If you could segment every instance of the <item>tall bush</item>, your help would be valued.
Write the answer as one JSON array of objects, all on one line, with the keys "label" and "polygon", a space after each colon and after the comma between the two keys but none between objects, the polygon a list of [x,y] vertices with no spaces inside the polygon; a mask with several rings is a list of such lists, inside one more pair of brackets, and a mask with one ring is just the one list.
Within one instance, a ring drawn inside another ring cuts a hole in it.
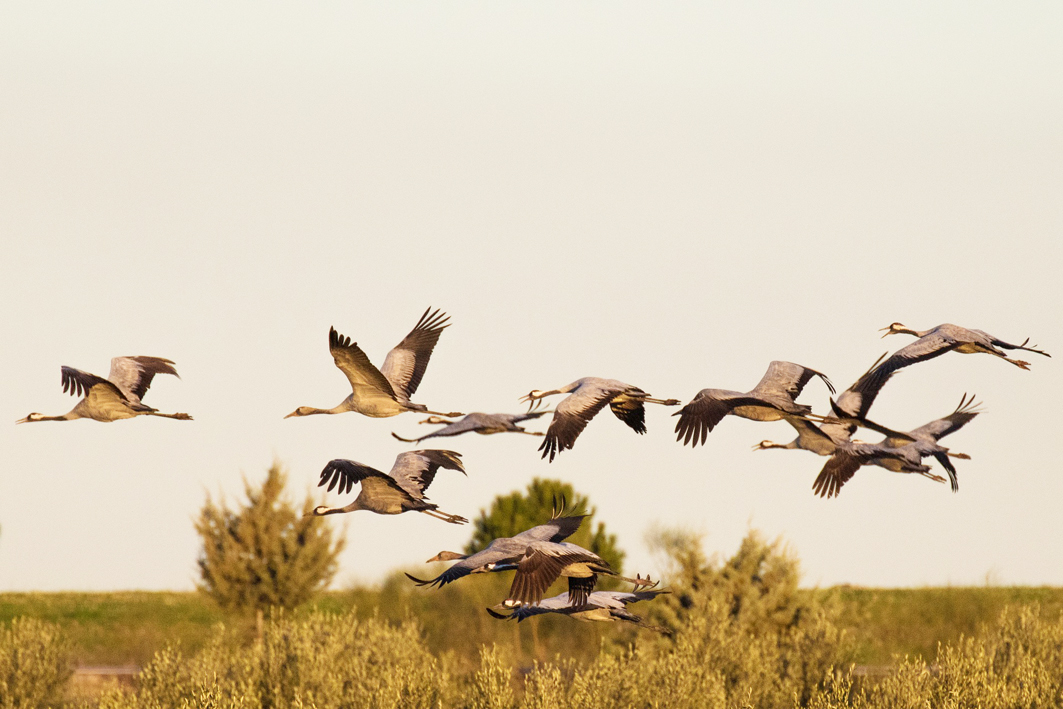
[{"label": "tall bush", "polygon": [[341,536],[334,539],[333,527],[323,518],[309,515],[315,503],[309,495],[304,502],[300,513],[283,495],[286,477],[281,465],[274,463],[260,487],[255,487],[245,479],[246,506],[233,510],[223,502],[215,503],[209,496],[194,525],[204,544],[198,560],[200,575],[199,588],[226,609],[239,612],[260,611],[272,607],[291,609],[307,601],[317,591],[327,587],[338,569],[337,558],[345,543]]}]

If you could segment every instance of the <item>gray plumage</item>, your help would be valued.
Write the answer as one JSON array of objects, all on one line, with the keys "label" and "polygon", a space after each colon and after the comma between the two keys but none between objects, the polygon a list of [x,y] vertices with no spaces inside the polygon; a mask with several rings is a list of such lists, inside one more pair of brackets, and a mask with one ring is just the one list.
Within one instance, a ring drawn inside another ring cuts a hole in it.
[{"label": "gray plumage", "polygon": [[432,353],[441,333],[449,324],[445,313],[428,308],[413,329],[386,357],[382,367],[378,369],[354,341],[331,328],[329,334],[329,348],[336,365],[348,379],[353,392],[342,402],[329,410],[305,406],[300,407],[284,418],[317,414],[335,414],[353,411],[372,417],[388,417],[411,411],[447,416],[461,416],[460,411],[444,414],[428,410],[424,405],[412,403],[409,399],[416,391],[422,379]]},{"label": "gray plumage", "polygon": [[539,448],[543,458],[548,458],[551,463],[557,454],[573,447],[576,440],[593,417],[608,404],[613,414],[636,432],[643,435],[646,431],[644,403],[652,403],[670,406],[679,404],[679,400],[654,398],[639,388],[614,379],[584,377],[560,388],[548,391],[534,390],[522,397],[522,401],[535,402],[547,396],[564,393],[569,394],[555,408],[553,417],[543,442]]},{"label": "gray plumage", "polygon": [[531,411],[520,414],[489,414],[478,412],[469,413],[457,421],[449,421],[441,417],[433,416],[420,422],[424,424],[446,424],[442,428],[414,439],[404,438],[393,432],[392,436],[401,441],[412,443],[418,443],[432,437],[450,437],[472,432],[482,435],[488,435],[506,432],[513,432],[536,436],[544,436],[542,432],[529,432],[517,424],[521,422],[538,418],[552,412],[545,410],[541,411]]},{"label": "gray plumage", "polygon": [[886,328],[883,337],[893,334],[907,334],[915,336],[917,340],[894,353],[884,365],[893,370],[940,356],[951,351],[967,354],[985,353],[998,357],[1022,369],[1028,370],[1030,363],[1009,357],[1002,349],[1027,351],[1050,357],[1048,353],[1027,345],[1029,338],[1017,345],[1004,341],[981,330],[970,329],[946,323],[924,331],[910,329],[900,323],[894,322]]},{"label": "gray plumage", "polygon": [[419,450],[399,454],[390,472],[386,473],[354,461],[343,459],[335,459],[329,462],[321,472],[319,486],[327,486],[329,492],[338,486],[338,493],[349,493],[355,483],[360,483],[361,489],[356,499],[347,506],[336,508],[320,505],[311,512],[318,516],[364,510],[382,514],[398,514],[409,511],[418,511],[454,524],[467,523],[466,518],[440,511],[436,505],[427,501],[425,493],[440,468],[465,472],[459,453],[446,450]]},{"label": "gray plumage", "polygon": [[645,623],[640,617],[627,610],[627,606],[638,602],[651,600],[670,591],[643,590],[634,592],[598,591],[591,593],[580,604],[574,604],[568,592],[543,600],[537,605],[527,605],[519,606],[507,615],[488,607],[487,612],[495,618],[522,621],[529,617],[551,613],[561,614],[584,622],[627,622],[643,628],[663,633],[669,633],[667,629]]},{"label": "gray plumage", "polygon": [[405,575],[420,586],[441,587],[467,575],[481,573],[515,569],[517,563],[532,543],[539,542],[560,542],[575,533],[587,515],[560,516],[557,514],[547,523],[533,527],[512,537],[502,537],[494,539],[481,551],[468,555],[445,551],[439,553],[428,562],[457,560],[457,562],[433,579],[426,580],[407,574]]},{"label": "gray plumage", "polygon": [[34,412],[15,423],[69,420],[84,418],[105,422],[147,415],[183,420],[191,420],[190,415],[182,413],[165,414],[143,403],[142,398],[146,393],[157,373],[178,376],[172,360],[148,356],[113,357],[108,379],[67,366],[61,367],[61,380],[64,393],[83,397],[71,411],[61,416],[47,416]]},{"label": "gray plumage", "polygon": [[703,389],[690,402],[674,415],[680,417],[675,429],[678,441],[694,446],[705,443],[707,436],[726,415],[733,415],[757,421],[774,421],[793,418],[804,419],[813,416],[811,407],[794,402],[812,377],[819,377],[833,394],[836,389],[827,377],[818,371],[789,362],[772,361],[759,383],[749,393],[717,389]]},{"label": "gray plumage", "polygon": [[969,398],[965,395],[953,413],[905,433],[904,437],[887,437],[878,443],[851,443],[840,447],[827,462],[814,482],[813,489],[819,496],[830,497],[837,495],[844,484],[850,480],[858,469],[865,465],[877,465],[893,472],[919,474],[942,483],[945,479],[930,472],[930,468],[922,463],[923,458],[932,456],[943,466],[948,474],[953,492],[958,491],[957,471],[949,458],[969,459],[967,454],[953,452],[938,443],[941,438],[955,432],[975,418],[979,413],[973,395]]}]

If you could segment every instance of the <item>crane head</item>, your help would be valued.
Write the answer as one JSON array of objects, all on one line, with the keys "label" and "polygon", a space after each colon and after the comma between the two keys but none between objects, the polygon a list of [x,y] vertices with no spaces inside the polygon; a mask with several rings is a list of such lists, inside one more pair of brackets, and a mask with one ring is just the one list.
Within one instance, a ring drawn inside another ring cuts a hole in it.
[{"label": "crane head", "polygon": [[299,406],[296,410],[289,414],[284,417],[285,418],[304,416],[314,413],[313,407],[305,406]]},{"label": "crane head", "polygon": [[337,510],[334,509],[325,505],[320,505],[315,507],[312,511],[304,516],[321,516],[329,514]]},{"label": "crane head", "polygon": [[446,561],[452,561],[467,558],[467,555],[461,554],[451,551],[442,551],[424,563],[430,563]]},{"label": "crane head", "polygon": [[27,415],[26,417],[15,422],[16,424],[20,424],[28,422],[33,422],[43,420],[44,416],[43,414],[34,412]]},{"label": "crane head", "polygon": [[880,329],[880,331],[884,331],[883,338],[888,335],[906,333],[910,331],[901,323],[895,322],[884,328]]}]

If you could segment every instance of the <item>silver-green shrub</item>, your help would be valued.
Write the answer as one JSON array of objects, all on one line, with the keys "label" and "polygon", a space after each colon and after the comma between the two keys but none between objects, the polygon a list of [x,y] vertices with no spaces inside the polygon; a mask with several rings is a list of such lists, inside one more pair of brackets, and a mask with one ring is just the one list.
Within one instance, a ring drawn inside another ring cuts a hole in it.
[{"label": "silver-green shrub", "polygon": [[175,648],[159,653],[140,674],[136,691],[114,692],[100,701],[102,709],[175,709],[183,707],[259,707],[270,709],[313,707],[320,709],[378,709],[393,708],[428,709],[440,703],[448,678],[439,661],[428,652],[414,623],[406,623],[395,627],[375,619],[360,622],[353,613],[341,616],[317,613],[296,621],[281,615],[267,622],[261,639],[242,647],[220,629],[211,643],[197,655],[187,658]]},{"label": "silver-green shrub", "polygon": [[60,701],[63,689],[71,674],[68,643],[62,638],[58,626],[32,618],[16,618],[6,627],[0,628],[0,709],[25,709],[52,706]]}]

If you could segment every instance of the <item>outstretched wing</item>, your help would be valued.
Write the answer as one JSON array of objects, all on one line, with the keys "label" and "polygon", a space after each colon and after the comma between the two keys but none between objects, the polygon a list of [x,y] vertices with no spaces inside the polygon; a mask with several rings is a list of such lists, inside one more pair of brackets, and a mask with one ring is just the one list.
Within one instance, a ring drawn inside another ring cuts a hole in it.
[{"label": "outstretched wing", "polygon": [[636,432],[640,434],[645,434],[647,430],[645,423],[645,410],[644,403],[641,399],[624,396],[618,396],[611,401],[609,405],[613,414]]},{"label": "outstretched wing", "polygon": [[387,355],[381,370],[383,374],[391,384],[395,392],[407,400],[414,394],[422,379],[432,353],[443,329],[449,326],[449,317],[438,309],[430,313],[432,308],[428,308],[410,333],[394,348]]},{"label": "outstretched wing", "polygon": [[542,457],[547,458],[552,462],[556,454],[566,449],[571,449],[579,436],[593,417],[622,390],[617,388],[605,387],[586,388],[582,387],[561,401],[557,406],[543,442],[538,449],[543,452]]},{"label": "outstretched wing", "polygon": [[772,361],[763,377],[752,392],[779,392],[787,394],[791,399],[796,399],[810,380],[814,377],[819,377],[827,386],[832,395],[836,392],[834,385],[826,376],[815,370],[794,363],[783,361]]},{"label": "outstretched wing", "polygon": [[682,440],[684,445],[689,444],[693,446],[704,444],[708,433],[712,431],[718,423],[736,407],[745,405],[756,406],[768,405],[763,401],[741,393],[714,389],[702,389],[694,399],[673,415],[680,417],[675,429],[678,441]]},{"label": "outstretched wing", "polygon": [[948,416],[935,420],[912,431],[916,435],[922,434],[932,436],[936,441],[958,430],[975,418],[981,412],[975,409],[981,404],[974,403],[975,396],[971,395],[969,399],[965,394],[956,410]]},{"label": "outstretched wing", "polygon": [[385,377],[370,361],[365,353],[349,338],[338,333],[334,328],[330,328],[329,339],[329,348],[336,365],[347,377],[353,389],[356,390],[360,387],[370,386],[394,398],[395,393],[390,383]]},{"label": "outstretched wing", "polygon": [[376,477],[381,478],[397,489],[401,489],[391,477],[380,471],[357,462],[345,459],[334,459],[327,464],[320,474],[319,487],[328,484],[327,491],[331,492],[338,482],[338,493],[346,493],[350,492],[354,484],[360,482],[369,477]]},{"label": "outstretched wing", "polygon": [[174,361],[163,358],[149,356],[126,356],[112,358],[110,371],[108,379],[118,387],[131,400],[139,401],[145,394],[150,386],[155,374],[168,374],[179,376],[174,366]]},{"label": "outstretched wing", "polygon": [[964,344],[952,337],[938,331],[924,336],[897,351],[888,358],[880,367],[885,372],[891,373],[901,368],[938,357]]},{"label": "outstretched wing", "polygon": [[550,522],[534,527],[515,536],[514,539],[518,539],[530,541],[562,542],[578,530],[582,522],[588,515],[574,515],[576,516],[559,517],[553,518]]},{"label": "outstretched wing", "polygon": [[90,373],[67,366],[61,366],[61,380],[64,393],[68,393],[77,396],[88,396],[93,387],[100,387],[105,396],[113,396],[124,401],[129,401],[121,390],[114,384],[106,379]]},{"label": "outstretched wing", "polygon": [[837,450],[826,462],[813,484],[813,492],[819,496],[829,498],[838,495],[842,486],[851,479],[857,470],[868,462],[873,456],[861,453],[853,446],[847,446]]},{"label": "outstretched wing", "polygon": [[395,483],[415,499],[420,500],[425,499],[424,492],[431,484],[439,468],[456,470],[466,474],[459,453],[453,451],[432,449],[405,452],[398,455],[390,474]]},{"label": "outstretched wing", "polygon": [[547,553],[535,548],[529,548],[519,562],[508,596],[508,601],[524,604],[536,604],[541,601],[546,591],[559,577],[562,571],[570,564],[588,561],[598,561],[599,559],[580,552]]}]

